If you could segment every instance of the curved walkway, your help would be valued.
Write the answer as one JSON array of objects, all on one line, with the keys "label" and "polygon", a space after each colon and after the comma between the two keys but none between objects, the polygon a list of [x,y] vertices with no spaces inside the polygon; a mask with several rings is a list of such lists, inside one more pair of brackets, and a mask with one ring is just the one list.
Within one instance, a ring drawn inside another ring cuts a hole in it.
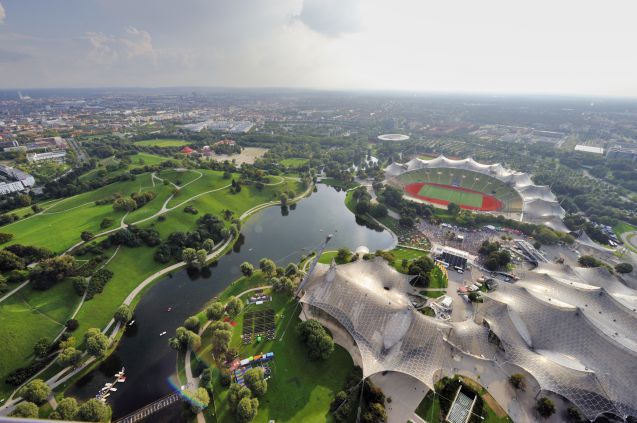
[{"label": "curved walkway", "polygon": [[[191,362],[191,358],[192,352],[189,347],[185,353],[184,363],[184,367],[186,376],[186,388],[195,390],[198,386],[199,382],[199,378],[195,378],[192,373]],[[271,285],[267,285],[265,286],[257,287],[245,290],[236,296],[238,298],[250,292],[265,289],[271,288]],[[202,335],[203,333],[212,322],[213,321],[207,321],[203,327],[199,330],[198,335]],[[197,414],[197,419],[198,423],[205,423],[205,419],[202,412]]]}]

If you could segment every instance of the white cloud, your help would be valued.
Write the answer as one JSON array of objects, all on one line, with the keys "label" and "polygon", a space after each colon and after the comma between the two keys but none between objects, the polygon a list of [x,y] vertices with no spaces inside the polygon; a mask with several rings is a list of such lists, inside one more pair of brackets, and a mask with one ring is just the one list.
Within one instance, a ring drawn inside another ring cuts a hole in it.
[{"label": "white cloud", "polygon": [[121,60],[129,60],[139,58],[148,58],[155,62],[156,56],[152,41],[151,35],[146,31],[138,29],[134,27],[130,27],[125,30],[125,35],[121,36],[106,35],[100,32],[86,32],[85,37],[90,45],[90,49],[88,53],[88,58],[93,62],[100,65],[110,65]]},{"label": "white cloud", "polygon": [[1,25],[4,21],[6,17],[6,13],[4,8],[2,4],[0,2],[0,23]]}]

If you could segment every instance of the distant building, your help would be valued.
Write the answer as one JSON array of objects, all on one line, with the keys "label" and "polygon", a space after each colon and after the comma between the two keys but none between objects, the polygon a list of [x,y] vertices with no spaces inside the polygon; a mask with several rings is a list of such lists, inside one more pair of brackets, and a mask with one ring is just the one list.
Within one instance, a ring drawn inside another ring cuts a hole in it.
[{"label": "distant building", "polygon": [[66,151],[53,151],[51,152],[35,153],[27,154],[27,161],[32,162],[51,161],[64,162],[67,154]]},{"label": "distant building", "polygon": [[630,160],[637,161],[637,144],[617,143],[611,147],[607,151],[607,157],[613,159],[626,159]]},{"label": "distant building", "polygon": [[194,151],[193,149],[187,146],[186,146],[180,151],[183,153],[187,155],[189,155],[193,153]]},{"label": "distant building", "polygon": [[597,147],[584,145],[576,145],[574,149],[576,151],[584,152],[603,155],[605,150],[601,147]]},{"label": "distant building", "polygon": [[23,192],[28,190],[35,185],[35,180],[32,175],[17,169],[8,166],[0,165],[0,195],[5,195],[17,192]]},{"label": "distant building", "polygon": [[235,145],[237,141],[229,139],[224,139],[214,143],[213,145],[217,146],[220,145]]}]

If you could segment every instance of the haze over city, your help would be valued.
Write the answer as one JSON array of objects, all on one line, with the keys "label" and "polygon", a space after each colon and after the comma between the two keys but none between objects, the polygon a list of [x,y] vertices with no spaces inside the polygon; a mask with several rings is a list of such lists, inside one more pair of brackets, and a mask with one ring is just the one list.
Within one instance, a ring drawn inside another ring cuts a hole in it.
[{"label": "haze over city", "polygon": [[0,0],[0,87],[5,88],[180,86],[223,87],[296,87],[337,90],[391,90],[441,92],[538,93],[637,97],[637,55],[631,53],[637,30],[633,20],[637,7],[631,0],[614,1],[611,6],[591,1],[555,1],[511,2],[506,0],[437,2],[428,1],[332,0],[214,1],[128,0],[50,0],[44,1]]}]

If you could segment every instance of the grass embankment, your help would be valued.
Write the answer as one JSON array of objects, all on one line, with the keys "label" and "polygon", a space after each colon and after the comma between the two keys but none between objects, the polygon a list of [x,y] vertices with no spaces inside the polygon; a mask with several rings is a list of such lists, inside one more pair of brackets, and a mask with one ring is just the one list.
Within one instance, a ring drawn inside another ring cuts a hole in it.
[{"label": "grass embankment", "polygon": [[[274,293],[272,302],[259,305],[250,305],[235,319],[236,325],[233,329],[231,346],[239,349],[239,357],[243,358],[266,352],[274,352],[274,360],[270,362],[272,376],[268,381],[268,391],[260,401],[259,410],[254,422],[263,423],[273,420],[280,422],[320,422],[331,421],[329,406],[335,395],[344,385],[346,377],[353,367],[352,359],[345,350],[338,346],[327,361],[312,361],[307,358],[307,352],[299,340],[296,331],[296,326],[300,323],[299,310],[295,301],[290,297]],[[276,336],[274,340],[264,340],[259,343],[244,345],[240,337],[243,330],[243,317],[245,313],[269,308],[275,311]],[[227,405],[227,388],[221,387],[218,377],[214,387],[217,416],[213,416],[213,406],[206,410],[205,414],[207,422],[228,423],[237,421]],[[219,297],[225,299],[250,287],[269,285],[269,281],[258,272],[250,278],[242,278],[231,285]],[[202,339],[202,347],[197,353],[198,359],[213,365],[210,350],[210,332],[206,331]],[[280,339],[285,330],[284,338]]]},{"label": "grass embankment", "polygon": [[[20,243],[26,245],[32,245],[47,248],[59,253],[80,241],[80,234],[85,230],[96,234],[106,229],[100,228],[100,224],[104,218],[110,218],[115,221],[109,229],[117,226],[125,213],[113,210],[112,204],[96,205],[94,201],[109,199],[116,194],[127,196],[141,190],[153,190],[149,174],[143,174],[132,180],[115,183],[59,201],[45,211],[41,213],[20,221],[4,226],[2,231],[14,234],[10,244]],[[161,207],[160,199],[155,198],[141,208],[148,208],[144,212],[158,211]]]},{"label": "grass embankment", "polygon": [[147,140],[143,140],[132,143],[137,146],[144,147],[177,147],[184,146],[190,143],[184,140],[174,139],[151,139]]},{"label": "grass embankment", "polygon": [[284,166],[292,168],[296,168],[301,167],[305,165],[309,162],[309,159],[301,158],[288,158],[281,160],[279,163]]},{"label": "grass embankment", "polygon": [[128,156],[128,157],[132,162],[123,168],[108,171],[107,166],[116,166],[120,164],[120,160],[112,156],[99,161],[96,168],[85,173],[79,177],[80,181],[87,182],[100,177],[106,177],[111,178],[122,175],[133,169],[143,168],[145,166],[151,166],[156,165],[168,160],[169,158],[147,153],[140,152],[134,155]]},{"label": "grass embankment", "polygon": [[73,289],[71,282],[67,280],[60,282],[48,290],[42,291],[33,290],[28,285],[0,304],[0,313],[2,320],[0,327],[0,380],[0,398],[6,398],[15,387],[5,384],[4,381],[8,374],[17,368],[27,365],[33,358],[33,346],[41,338],[46,337],[51,341],[56,337],[72,314],[80,299]]}]

